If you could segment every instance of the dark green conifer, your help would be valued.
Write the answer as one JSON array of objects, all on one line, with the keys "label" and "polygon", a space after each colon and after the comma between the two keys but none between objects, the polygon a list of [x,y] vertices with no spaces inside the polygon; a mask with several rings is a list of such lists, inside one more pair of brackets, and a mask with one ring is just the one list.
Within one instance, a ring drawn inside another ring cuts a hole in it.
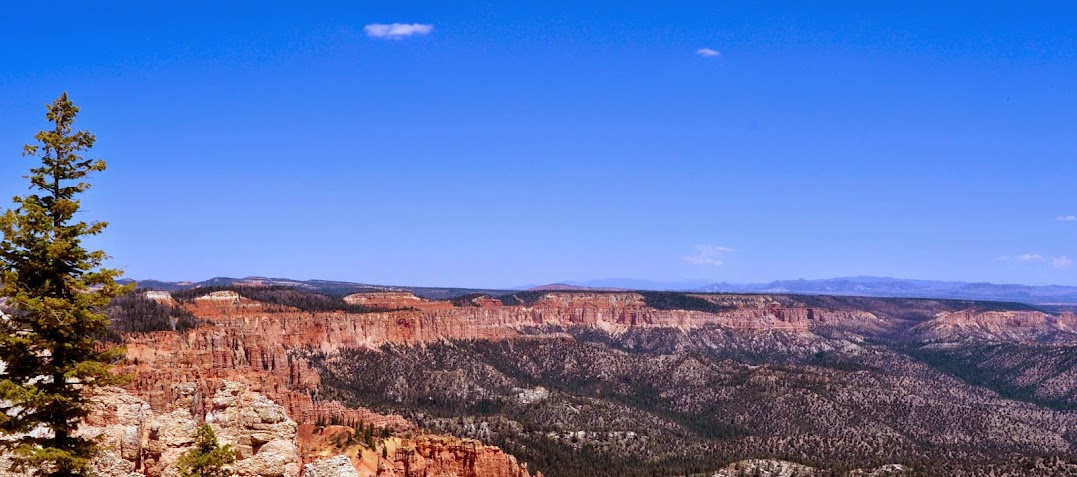
[{"label": "dark green conifer", "polygon": [[235,462],[235,455],[231,445],[220,446],[213,430],[208,424],[202,424],[197,431],[195,447],[184,453],[177,462],[177,469],[181,477],[228,477],[231,473],[228,467]]},{"label": "dark green conifer", "polygon": [[13,452],[15,466],[41,476],[62,477],[91,475],[88,463],[97,450],[93,442],[73,433],[88,412],[88,395],[94,388],[119,382],[111,370],[111,364],[125,353],[122,348],[104,348],[98,340],[106,334],[109,319],[101,312],[111,299],[125,290],[114,281],[120,272],[101,267],[107,257],[103,251],[88,251],[82,245],[83,238],[101,233],[107,223],[77,220],[80,205],[79,195],[91,187],[85,180],[90,173],[105,170],[105,161],[85,158],[80,154],[93,146],[96,136],[86,131],[78,131],[72,126],[79,109],[64,94],[47,107],[46,119],[54,126],[35,135],[38,144],[25,146],[23,155],[39,159],[41,164],[29,170],[29,194],[14,197],[14,207],[0,215],[0,294],[14,312],[0,322],[0,358],[6,365],[0,377],[0,432],[10,435],[0,443]]}]

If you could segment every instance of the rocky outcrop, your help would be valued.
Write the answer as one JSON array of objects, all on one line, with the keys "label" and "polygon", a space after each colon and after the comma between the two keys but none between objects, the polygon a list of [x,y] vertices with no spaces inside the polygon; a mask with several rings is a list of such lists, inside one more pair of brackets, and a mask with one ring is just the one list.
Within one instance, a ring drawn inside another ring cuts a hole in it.
[{"label": "rocky outcrop", "polygon": [[[519,464],[515,458],[496,447],[484,445],[477,441],[446,436],[436,436],[426,435],[413,438],[392,437],[380,440],[374,448],[351,446],[343,449],[334,447],[331,443],[347,428],[333,426],[322,433],[305,438],[306,462],[302,477],[446,477],[465,476],[488,477],[532,477],[526,464]],[[536,473],[534,477],[541,477],[542,473]]]},{"label": "rocky outcrop", "polygon": [[320,460],[305,465],[303,469],[302,477],[360,477],[356,469],[352,464],[351,460],[346,455],[340,455]]},{"label": "rocky outcrop", "polygon": [[93,409],[79,430],[83,436],[97,439],[103,443],[101,453],[95,458],[93,466],[102,477],[130,477],[141,476],[139,463],[143,457],[147,435],[155,416],[146,402],[118,388],[104,388],[93,399]]},{"label": "rocky outcrop", "polygon": [[[531,477],[526,465],[518,464],[515,458],[496,447],[482,445],[479,441],[442,436],[423,436],[410,442],[406,442],[393,453],[391,466],[386,466],[379,475],[387,477],[418,477],[422,476],[437,477],[462,476],[467,475],[489,477]],[[540,477],[541,473],[535,474]]]},{"label": "rocky outcrop", "polygon": [[[119,388],[101,389],[92,399],[92,411],[78,431],[83,436],[98,439],[102,450],[90,464],[100,477],[173,477],[177,475],[175,465],[180,456],[192,447],[199,420],[191,411],[200,398],[196,386],[179,384],[178,398],[170,412],[155,413],[148,403]],[[236,462],[232,470],[237,477],[296,477],[299,473],[299,458],[296,443],[296,423],[287,417],[283,408],[239,383],[226,382],[212,399],[213,413],[204,418],[215,431],[221,445],[232,444],[236,450]],[[0,477],[15,477],[23,474],[0,470]],[[0,469],[6,469],[7,461],[0,456]]]},{"label": "rocky outcrop", "polygon": [[[265,397],[250,391],[249,387],[240,383],[224,381],[211,400],[211,411],[202,418],[213,428],[221,444],[231,444],[237,453],[233,471],[238,477],[296,477],[299,472],[299,458],[296,444],[297,424],[288,417],[283,408]],[[147,477],[159,476],[170,477],[175,473],[174,466],[177,459],[191,446],[198,423],[197,416],[191,412],[202,399],[195,385],[179,384],[179,397],[173,410],[150,419],[144,434],[143,459],[143,471]]]},{"label": "rocky outcrop", "polygon": [[175,301],[171,293],[166,291],[149,290],[142,293],[146,299],[154,301],[161,304],[170,305],[174,305]]},{"label": "rocky outcrop", "polygon": [[232,304],[240,304],[240,296],[237,292],[229,290],[225,290],[223,291],[215,291],[195,298],[196,301],[207,301]]},{"label": "rocky outcrop", "polygon": [[297,423],[287,416],[285,409],[260,394],[250,392],[248,386],[238,383],[225,381],[212,399],[211,409],[205,417],[205,422],[211,425],[222,442],[229,442],[235,447],[237,460],[234,470],[236,476],[293,477],[299,473],[299,457],[296,443]]}]

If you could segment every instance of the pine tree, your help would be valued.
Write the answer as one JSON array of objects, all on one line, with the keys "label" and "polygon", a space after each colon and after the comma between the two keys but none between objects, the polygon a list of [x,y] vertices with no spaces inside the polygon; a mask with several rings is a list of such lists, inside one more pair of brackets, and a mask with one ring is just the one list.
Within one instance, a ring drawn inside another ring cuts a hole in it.
[{"label": "pine tree", "polygon": [[215,433],[208,424],[202,424],[197,431],[195,447],[184,453],[177,461],[177,467],[180,477],[226,477],[231,475],[227,467],[236,461],[232,445],[219,446]]},{"label": "pine tree", "polygon": [[100,266],[107,257],[103,251],[89,251],[82,247],[82,238],[101,233],[107,223],[75,220],[80,207],[79,195],[90,187],[84,180],[91,173],[105,170],[105,161],[82,158],[81,153],[94,145],[95,135],[72,128],[79,110],[64,94],[47,107],[46,118],[54,127],[34,135],[39,144],[25,146],[23,155],[40,159],[40,165],[29,170],[30,194],[13,198],[15,208],[0,214],[0,294],[14,311],[8,319],[0,320],[0,358],[5,366],[0,378],[0,432],[8,435],[0,444],[13,452],[15,468],[29,470],[38,476],[65,477],[92,475],[88,463],[97,450],[94,442],[73,433],[88,412],[88,393],[97,387],[114,384],[121,380],[111,372],[111,364],[125,353],[122,348],[103,348],[98,340],[108,329],[108,318],[101,312],[110,300],[125,290],[114,281],[120,272]]}]

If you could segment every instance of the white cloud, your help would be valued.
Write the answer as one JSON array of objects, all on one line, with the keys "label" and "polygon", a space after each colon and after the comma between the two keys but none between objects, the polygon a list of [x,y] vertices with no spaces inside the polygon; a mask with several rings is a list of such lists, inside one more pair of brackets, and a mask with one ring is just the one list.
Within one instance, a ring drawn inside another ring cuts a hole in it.
[{"label": "white cloud", "polygon": [[1045,257],[1039,254],[1028,253],[1015,256],[1001,256],[996,258],[996,260],[1005,262],[1012,261],[1031,263],[1042,263],[1046,262],[1051,267],[1057,269],[1070,269],[1074,264],[1073,260],[1066,256]]},{"label": "white cloud", "polygon": [[371,37],[377,38],[400,39],[406,37],[417,35],[425,35],[433,32],[433,25],[429,24],[420,24],[416,23],[410,24],[395,23],[389,24],[375,24],[367,24],[364,28],[367,35]]},{"label": "white cloud", "polygon": [[708,57],[716,57],[722,55],[719,51],[709,48],[701,48],[697,50],[696,49],[696,53],[701,56]]},{"label": "white cloud", "polygon": [[1019,255],[1014,257],[1014,259],[1019,261],[1026,262],[1031,262],[1035,261],[1036,262],[1043,261],[1044,257],[1038,254],[1025,254]]},{"label": "white cloud", "polygon": [[705,245],[697,245],[696,248],[697,253],[695,255],[682,257],[685,262],[697,265],[704,265],[719,266],[723,264],[722,258],[725,254],[732,253],[733,249],[725,247]]},{"label": "white cloud", "polygon": [[1068,215],[1066,216],[1060,216],[1055,220],[1062,221],[1066,221],[1068,222],[1077,221],[1077,216],[1072,215]]}]

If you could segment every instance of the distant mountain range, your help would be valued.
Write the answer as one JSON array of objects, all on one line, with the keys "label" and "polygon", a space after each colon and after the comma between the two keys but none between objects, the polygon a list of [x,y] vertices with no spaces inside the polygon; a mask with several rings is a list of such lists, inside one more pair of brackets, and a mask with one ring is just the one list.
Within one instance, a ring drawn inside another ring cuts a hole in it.
[{"label": "distant mountain range", "polygon": [[1012,284],[972,283],[968,282],[903,279],[880,277],[845,277],[830,279],[804,280],[788,280],[757,284],[741,284],[717,283],[701,287],[696,291],[740,293],[783,293],[817,295],[839,295],[963,299],[973,300],[1010,301],[1033,304],[1077,305],[1077,287],[1052,285],[1048,286],[1035,286]]},{"label": "distant mountain range", "polygon": [[219,277],[199,282],[171,282],[152,280],[136,281],[141,288],[175,290],[196,287],[249,285],[258,286],[272,285],[301,287],[335,295],[378,290],[405,290],[425,298],[446,299],[469,294],[499,295],[522,289],[545,290],[593,290],[597,291],[628,290],[643,290],[740,293],[759,293],[930,298],[1000,301],[1008,301],[1040,305],[1077,306],[1077,287],[1055,285],[1041,286],[905,279],[863,276],[808,280],[786,280],[752,284],[714,283],[708,284],[704,281],[682,281],[664,282],[635,279],[607,279],[584,281],[567,281],[549,285],[518,287],[511,289],[475,289],[471,288],[394,286],[323,280],[298,280],[258,277],[237,278]]},{"label": "distant mountain range", "polygon": [[407,291],[426,299],[450,299],[471,294],[484,294],[492,296],[502,295],[514,291],[506,289],[482,289],[447,287],[425,287],[381,285],[342,281],[320,280],[300,280],[281,278],[257,277],[234,278],[228,277],[217,277],[198,282],[184,281],[138,280],[128,279],[118,280],[122,283],[135,283],[139,288],[168,291],[176,291],[199,287],[272,286],[279,286],[299,288],[335,296],[342,296],[354,293],[380,291]]},{"label": "distant mountain range", "polygon": [[[999,301],[1010,301],[1042,305],[1077,305],[1077,287],[1053,285],[1047,286],[1035,286],[1015,284],[996,284],[981,282],[940,281],[862,276],[807,280],[784,280],[765,283],[708,283],[704,281],[677,281],[665,282],[634,279],[607,279],[583,281],[565,281],[557,285],[565,289],[609,289],[749,293],[774,293],[789,294],[932,298]],[[549,285],[529,289],[551,289]]]}]

